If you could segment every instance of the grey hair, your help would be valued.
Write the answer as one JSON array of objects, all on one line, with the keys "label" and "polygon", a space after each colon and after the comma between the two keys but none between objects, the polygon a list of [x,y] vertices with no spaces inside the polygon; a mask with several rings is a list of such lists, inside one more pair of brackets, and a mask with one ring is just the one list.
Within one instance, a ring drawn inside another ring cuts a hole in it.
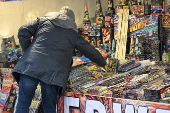
[{"label": "grey hair", "polygon": [[60,10],[59,12],[65,14],[71,18],[71,19],[75,20],[75,15],[72,9],[68,6],[63,6]]}]

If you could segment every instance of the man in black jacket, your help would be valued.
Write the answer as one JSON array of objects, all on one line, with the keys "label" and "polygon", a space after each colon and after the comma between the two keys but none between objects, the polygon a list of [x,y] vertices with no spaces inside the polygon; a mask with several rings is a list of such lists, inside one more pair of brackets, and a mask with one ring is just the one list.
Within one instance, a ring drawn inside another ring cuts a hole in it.
[{"label": "man in black jacket", "polygon": [[[64,93],[69,74],[70,66],[72,62],[73,51],[76,49],[78,50],[88,58],[100,66],[103,67],[107,64],[101,54],[91,45],[89,44],[77,33],[78,31],[76,27],[75,18],[74,12],[67,6],[63,6],[59,12],[53,12],[47,13],[44,17],[40,17],[35,20],[24,25],[20,27],[18,34],[19,41],[24,53],[22,57],[18,62],[13,70],[14,77],[19,84],[19,94],[18,103],[16,109],[16,113],[29,113],[29,108],[32,99],[35,93],[39,81],[41,85],[42,97],[42,103],[43,109],[45,113],[56,113],[56,104],[59,97]],[[29,39],[33,36],[33,40]]]}]

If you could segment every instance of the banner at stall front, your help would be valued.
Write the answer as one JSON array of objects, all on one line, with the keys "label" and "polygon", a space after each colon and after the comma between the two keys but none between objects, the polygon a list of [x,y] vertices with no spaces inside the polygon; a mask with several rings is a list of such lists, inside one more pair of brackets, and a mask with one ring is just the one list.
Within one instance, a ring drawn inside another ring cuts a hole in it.
[{"label": "banner at stall front", "polygon": [[160,103],[145,101],[141,101],[124,99],[116,98],[118,99],[103,97],[95,96],[79,94],[72,93],[68,93],[68,94],[60,99],[58,105],[58,113],[170,113],[170,104]]}]

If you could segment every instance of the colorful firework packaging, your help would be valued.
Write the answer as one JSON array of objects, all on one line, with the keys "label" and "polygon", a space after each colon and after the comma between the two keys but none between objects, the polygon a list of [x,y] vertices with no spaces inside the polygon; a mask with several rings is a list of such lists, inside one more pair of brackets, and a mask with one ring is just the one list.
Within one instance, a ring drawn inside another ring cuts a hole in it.
[{"label": "colorful firework packaging", "polygon": [[[8,99],[9,95],[10,94],[6,93],[0,91],[0,95],[1,99],[0,97],[0,102],[4,103],[5,105]],[[1,103],[0,106],[0,112],[2,112],[4,108],[4,105],[3,107]]]},{"label": "colorful firework packaging", "polygon": [[[91,63],[90,63],[86,65],[82,65],[72,69],[71,73],[70,73],[67,91],[71,91],[73,92],[87,94],[105,96],[105,95],[114,97],[115,98],[121,98],[137,100],[147,100],[156,102],[166,100],[170,86],[169,82],[168,81],[168,75],[165,70],[169,69],[168,65],[163,65],[164,68],[160,68],[157,66],[162,66],[159,62],[154,65],[150,65],[148,62],[142,61],[138,62],[133,60],[129,60],[124,61],[119,61],[118,70],[119,68],[119,74],[109,71],[108,70],[104,71],[99,67]],[[107,59],[109,60],[116,63],[116,59]],[[157,94],[156,95],[152,88],[156,89],[157,90]],[[115,63],[111,63],[107,62],[108,64],[106,65],[110,65]],[[157,87],[159,84],[159,88]],[[152,93],[154,92],[154,96]],[[149,69],[150,71],[147,70]],[[153,98],[150,97],[152,96]]]},{"label": "colorful firework packaging", "polygon": [[166,0],[165,10],[165,14],[170,14],[170,0]]},{"label": "colorful firework packaging", "polygon": [[152,5],[148,4],[148,0],[145,0],[144,5],[144,14],[146,15],[150,15],[151,13],[151,6]]},{"label": "colorful firework packaging", "polygon": [[113,6],[114,8],[113,0],[108,0],[108,10],[106,11],[105,18],[105,27],[109,27],[113,28],[114,21],[113,18],[114,13],[114,9]]},{"label": "colorful firework packaging", "polygon": [[4,47],[6,52],[9,52],[15,50],[16,46],[15,40],[14,36],[7,36],[3,38]]},{"label": "colorful firework packaging", "polygon": [[129,34],[128,34],[131,40],[130,44],[130,50],[129,54],[140,55],[139,57],[143,56],[141,57],[144,59],[149,59],[153,61],[159,61],[160,59],[160,54],[159,56],[160,50],[160,42],[158,36],[158,15],[130,15],[129,18]]},{"label": "colorful firework packaging", "polygon": [[117,73],[117,70],[118,60],[113,58],[108,58],[107,60],[106,71],[109,72],[113,72]]},{"label": "colorful firework packaging", "polygon": [[164,8],[162,7],[165,7],[161,4],[165,3],[161,0],[151,0],[151,15],[159,15],[164,14]]},{"label": "colorful firework packaging", "polygon": [[128,5],[129,0],[119,0],[119,5]]},{"label": "colorful firework packaging", "polygon": [[116,46],[115,41],[113,34],[114,32],[113,33],[113,28],[104,28],[100,29],[102,30],[102,44],[99,46],[108,52],[110,53],[115,52],[115,44]]},{"label": "colorful firework packaging", "polygon": [[14,107],[16,100],[18,88],[17,84],[14,80],[13,76],[12,75],[12,69],[10,68],[0,68],[0,76],[1,80],[0,84],[2,84],[0,92],[0,98],[1,96],[0,103],[1,101],[4,105],[5,103],[5,106],[0,106],[0,111],[8,111],[12,112],[14,111]]},{"label": "colorful firework packaging", "polygon": [[162,38],[163,44],[162,42],[163,47],[162,48],[165,54],[167,54],[166,57],[169,58],[168,52],[169,54],[170,50],[170,18],[169,20],[170,16],[168,15],[162,15],[162,19],[161,23],[162,27],[161,25],[161,32]]},{"label": "colorful firework packaging", "polygon": [[97,27],[103,27],[104,20],[104,16],[102,10],[101,1],[100,0],[96,0],[96,4],[95,15],[95,22]]},{"label": "colorful firework packaging", "polygon": [[169,92],[169,87],[170,89],[169,85],[165,86],[167,85],[152,85],[152,86],[144,90],[145,97],[147,101],[150,101],[159,102],[161,98],[162,100],[163,98],[165,94],[165,92],[166,94],[168,90]]},{"label": "colorful firework packaging", "polygon": [[137,36],[137,38],[145,38],[154,39],[158,39],[158,16],[156,15],[130,15],[129,18],[129,35],[132,36]]}]

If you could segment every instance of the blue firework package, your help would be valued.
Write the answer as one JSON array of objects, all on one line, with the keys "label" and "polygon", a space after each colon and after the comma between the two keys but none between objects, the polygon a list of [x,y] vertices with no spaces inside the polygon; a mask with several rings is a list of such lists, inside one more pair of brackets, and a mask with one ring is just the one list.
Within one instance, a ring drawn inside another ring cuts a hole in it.
[{"label": "blue firework package", "polygon": [[151,6],[151,15],[159,15],[164,14],[164,8],[163,10],[162,6]]},{"label": "blue firework package", "polygon": [[154,39],[158,39],[158,15],[130,15],[129,18],[129,36],[137,36],[134,38],[145,38]]},{"label": "blue firework package", "polygon": [[8,36],[4,38],[3,39],[4,49],[7,53],[8,52],[15,50],[16,46],[16,45],[15,41],[14,36]]},{"label": "blue firework package", "polygon": [[[9,94],[8,93],[0,92],[0,98],[1,96],[0,102],[1,102],[5,104],[9,96]],[[0,105],[1,105],[1,104],[0,103]]]}]

